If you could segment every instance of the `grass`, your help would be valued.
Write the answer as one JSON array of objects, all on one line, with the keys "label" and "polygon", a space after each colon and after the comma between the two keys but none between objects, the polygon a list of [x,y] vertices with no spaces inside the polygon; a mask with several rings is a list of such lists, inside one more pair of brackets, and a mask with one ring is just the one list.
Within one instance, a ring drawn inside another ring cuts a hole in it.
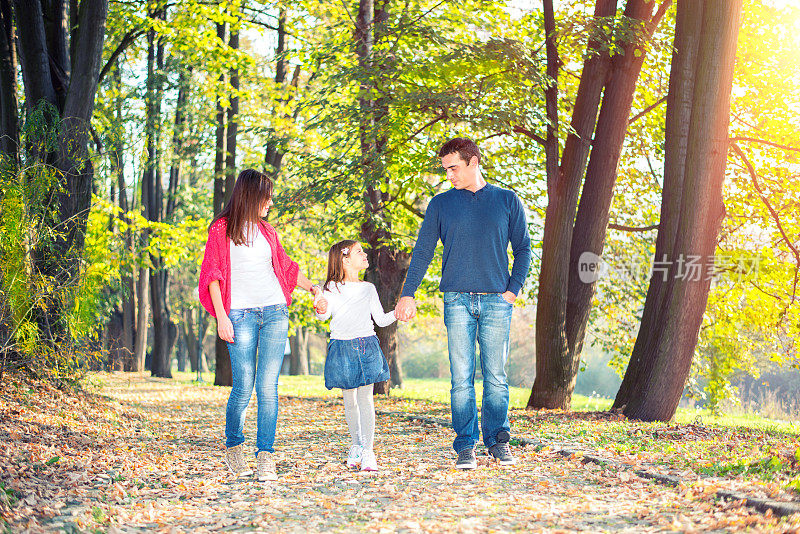
[{"label": "grass", "polygon": [[[800,435],[800,421],[783,421],[766,418],[755,414],[715,414],[709,410],[701,409],[679,408],[673,420],[676,424],[700,424],[706,426],[734,428],[746,428],[769,432],[778,432],[796,435]],[[406,378],[402,388],[393,388],[390,393],[391,397],[448,404],[450,400],[449,392],[450,382],[448,378]],[[306,397],[337,397],[341,395],[339,389],[327,390],[322,377],[313,375],[299,376],[281,375],[279,382],[279,394]],[[588,397],[581,395],[572,395],[572,410],[577,412],[607,410],[614,400],[600,397]],[[509,404],[511,409],[524,409],[530,394],[529,388],[509,387]],[[193,383],[196,379],[196,373],[172,371],[174,379],[181,383]],[[210,385],[214,383],[214,372],[207,372],[202,374],[203,383]],[[476,395],[479,406],[481,400],[482,382],[478,380],[476,384]]]},{"label": "grass", "polygon": [[[691,471],[699,475],[744,479],[756,484],[768,484],[800,493],[800,425],[795,422],[777,421],[754,415],[716,415],[706,410],[680,408],[670,423],[647,423],[632,421],[602,412],[611,406],[611,399],[573,395],[571,413],[555,410],[525,411],[530,389],[510,387],[510,418],[515,435],[525,436],[555,444],[563,443],[581,449],[596,451],[603,456],[628,463],[652,464],[680,472]],[[439,379],[406,379],[402,388],[391,389],[389,397],[377,397],[376,404],[381,410],[402,411],[444,418],[449,417],[449,378]],[[293,376],[281,375],[278,392],[282,395],[338,399],[342,395],[338,389],[326,390],[322,376]],[[190,385],[197,378],[194,373],[173,372],[174,380]],[[205,386],[213,384],[213,372],[202,375]],[[482,384],[479,380],[476,384],[476,397],[480,404]]]},{"label": "grass", "polygon": [[[450,402],[450,378],[429,378],[423,379],[405,378],[402,388],[393,388],[390,392],[390,397],[447,404]],[[323,379],[319,376],[281,376],[279,383],[279,393],[286,395],[321,397],[331,396],[338,397],[342,394],[336,389],[330,391],[325,388]],[[589,398],[576,395],[573,401],[577,405],[579,410],[602,410],[608,408],[611,404],[610,399]],[[511,408],[523,409],[526,405],[530,392],[528,388],[509,387],[509,403]],[[482,391],[482,381],[476,380],[476,401],[480,406]]]}]

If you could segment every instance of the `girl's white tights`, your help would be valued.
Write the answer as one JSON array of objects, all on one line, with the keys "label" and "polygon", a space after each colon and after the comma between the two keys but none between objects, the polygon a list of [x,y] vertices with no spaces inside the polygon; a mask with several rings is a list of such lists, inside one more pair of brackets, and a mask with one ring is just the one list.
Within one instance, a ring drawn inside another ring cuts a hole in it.
[{"label": "girl's white tights", "polygon": [[353,445],[359,445],[365,450],[372,450],[374,438],[375,417],[373,397],[373,384],[356,388],[343,390],[345,417],[351,436]]}]

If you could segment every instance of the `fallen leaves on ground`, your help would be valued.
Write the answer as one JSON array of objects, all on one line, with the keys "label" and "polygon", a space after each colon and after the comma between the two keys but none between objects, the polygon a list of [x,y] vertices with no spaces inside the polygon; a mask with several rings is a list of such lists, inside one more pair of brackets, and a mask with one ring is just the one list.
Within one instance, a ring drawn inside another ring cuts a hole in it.
[{"label": "fallen leaves on ground", "polygon": [[796,460],[800,450],[800,438],[794,434],[745,428],[717,427],[694,424],[646,423],[626,420],[621,414],[610,412],[571,412],[542,410],[537,412],[514,410],[510,415],[516,431],[547,443],[566,444],[571,448],[584,448],[605,458],[625,464],[634,469],[643,469],[680,477],[698,484],[714,484],[755,497],[773,499],[800,504],[800,493],[789,488],[792,480],[800,480],[800,466]]},{"label": "fallen leaves on ground", "polygon": [[[190,532],[246,530],[291,532],[351,530],[363,529],[377,532],[592,531],[710,531],[750,530],[789,532],[800,528],[800,517],[781,519],[746,508],[741,503],[716,501],[710,484],[691,483],[673,488],[642,479],[625,470],[583,463],[580,454],[566,459],[551,448],[517,447],[518,465],[509,469],[495,465],[479,446],[479,468],[465,473],[454,469],[453,430],[392,415],[378,415],[376,452],[381,469],[377,474],[347,470],[342,461],[349,443],[341,402],[335,397],[308,399],[282,396],[276,445],[278,483],[259,483],[253,478],[232,480],[222,462],[225,405],[229,388],[183,384],[131,374],[101,375],[99,394],[62,392],[44,384],[4,383],[0,395],[0,511],[11,530],[47,531],[78,530]],[[446,418],[448,406],[378,397],[378,410]],[[247,447],[254,443],[254,399],[246,426]]]}]

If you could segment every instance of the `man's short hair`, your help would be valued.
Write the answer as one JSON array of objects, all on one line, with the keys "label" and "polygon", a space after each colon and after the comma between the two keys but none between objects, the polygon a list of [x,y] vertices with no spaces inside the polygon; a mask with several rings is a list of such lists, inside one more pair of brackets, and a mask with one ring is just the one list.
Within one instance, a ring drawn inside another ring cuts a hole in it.
[{"label": "man's short hair", "polygon": [[461,158],[468,164],[469,164],[473,156],[477,157],[479,163],[481,158],[480,150],[476,143],[470,139],[457,137],[450,140],[443,145],[439,150],[438,155],[440,158],[453,153],[458,153]]}]

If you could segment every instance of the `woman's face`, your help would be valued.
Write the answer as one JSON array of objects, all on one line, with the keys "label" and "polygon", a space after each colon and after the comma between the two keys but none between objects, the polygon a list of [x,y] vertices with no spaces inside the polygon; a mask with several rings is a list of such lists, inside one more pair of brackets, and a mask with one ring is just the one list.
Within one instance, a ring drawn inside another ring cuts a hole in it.
[{"label": "woman's face", "polygon": [[269,198],[264,204],[261,209],[259,213],[259,216],[263,218],[266,217],[269,211],[270,207],[274,205],[271,198]]}]

